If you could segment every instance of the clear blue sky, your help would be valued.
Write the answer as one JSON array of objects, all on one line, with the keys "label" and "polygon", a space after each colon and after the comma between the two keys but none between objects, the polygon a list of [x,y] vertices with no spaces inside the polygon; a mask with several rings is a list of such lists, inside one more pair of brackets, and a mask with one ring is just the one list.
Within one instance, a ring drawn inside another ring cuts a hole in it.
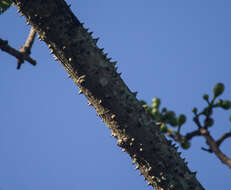
[{"label": "clear blue sky", "polygon": [[[23,65],[21,70],[16,70],[16,59],[0,51],[0,190],[46,190],[53,189],[57,190],[96,189],[105,190],[131,189],[135,190],[150,189],[134,169],[129,157],[116,146],[116,140],[111,137],[109,129],[103,124],[93,108],[88,106],[85,96],[77,94],[77,88],[59,63],[54,61],[45,44],[36,40],[32,50],[32,56],[37,60],[38,64],[35,68],[27,63]],[[77,16],[93,32],[95,37],[100,37],[99,46],[104,48],[114,60],[117,60],[119,69],[122,73],[122,77],[133,91],[138,91],[138,98],[151,102],[152,97],[156,96],[161,98],[164,106],[174,110],[178,113],[185,113],[188,117],[188,124],[183,128],[184,132],[196,129],[191,120],[192,116],[191,111],[194,106],[201,108],[205,105],[201,97],[205,93],[211,93],[214,85],[218,82],[224,82],[226,89],[223,98],[231,100],[231,27],[230,23],[231,13],[231,0],[193,0],[189,1],[177,0],[113,1],[103,0],[68,0],[72,5],[71,9]],[[182,152],[189,164],[190,169],[198,171],[198,178],[205,188],[210,190],[221,189],[229,189],[231,185],[231,169],[224,165],[213,155],[201,150],[201,146],[205,146],[204,138],[198,138],[192,141],[192,149]],[[10,45],[18,48],[24,43],[30,28],[25,25],[25,19],[17,14],[14,6],[0,17],[1,30],[0,37],[9,41]],[[217,110],[215,114],[216,121],[215,126],[211,131],[215,138],[231,129],[231,124],[228,120],[231,111]],[[227,155],[231,156],[230,139],[223,144],[221,148]]]}]

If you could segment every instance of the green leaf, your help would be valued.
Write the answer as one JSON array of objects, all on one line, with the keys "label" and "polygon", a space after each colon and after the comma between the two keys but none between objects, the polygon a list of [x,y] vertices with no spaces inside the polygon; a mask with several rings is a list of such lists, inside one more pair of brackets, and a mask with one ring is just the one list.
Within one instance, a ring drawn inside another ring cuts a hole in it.
[{"label": "green leaf", "polygon": [[181,143],[181,147],[184,149],[189,149],[191,145],[189,141],[185,141]]},{"label": "green leaf", "polygon": [[195,106],[192,110],[193,113],[196,114],[197,114],[197,108]]},{"label": "green leaf", "polygon": [[171,111],[167,111],[165,115],[165,119],[168,120],[170,120],[175,117],[175,112]]},{"label": "green leaf", "polygon": [[204,122],[205,124],[206,125],[209,127],[213,126],[214,124],[214,120],[211,118],[207,118],[207,120],[206,118]]},{"label": "green leaf", "polygon": [[182,114],[177,118],[177,122],[179,127],[183,125],[186,121],[186,116],[183,114]]},{"label": "green leaf", "polygon": [[152,114],[152,110],[151,107],[150,107],[146,104],[144,104],[142,105],[145,110],[148,114]]},{"label": "green leaf", "polygon": [[158,109],[161,103],[161,100],[160,99],[155,97],[155,98],[152,99],[152,106],[153,108],[157,108]]},{"label": "green leaf", "polygon": [[225,100],[224,102],[223,100],[221,107],[226,110],[230,109],[231,107],[231,102],[227,100]]},{"label": "green leaf", "polygon": [[167,108],[163,107],[165,108],[162,108],[162,112],[161,110],[162,113],[167,112]]},{"label": "green leaf", "polygon": [[152,115],[154,115],[154,116],[159,113],[158,109],[156,108],[152,108],[151,111]]},{"label": "green leaf", "polygon": [[214,95],[214,99],[215,98],[221,95],[224,91],[224,84],[220,83],[219,83],[215,85],[213,91]]},{"label": "green leaf", "polygon": [[173,118],[167,122],[172,126],[175,127],[177,126],[177,120],[175,116],[174,118]]},{"label": "green leaf", "polygon": [[147,104],[147,102],[143,100],[140,100],[140,103],[143,105]]},{"label": "green leaf", "polygon": [[204,109],[202,113],[203,115],[207,116],[208,115],[212,115],[213,112],[211,108],[207,107],[205,108]]},{"label": "green leaf", "polygon": [[217,106],[222,106],[223,100],[221,99],[220,98],[217,102]]},{"label": "green leaf", "polygon": [[0,0],[0,14],[1,14],[7,10],[12,4],[13,3],[12,0]]},{"label": "green leaf", "polygon": [[208,94],[204,94],[203,97],[204,100],[208,101],[209,97],[209,95]]},{"label": "green leaf", "polygon": [[166,129],[168,129],[166,125],[167,124],[162,123],[160,127],[161,132],[163,133],[167,133],[168,130]]}]

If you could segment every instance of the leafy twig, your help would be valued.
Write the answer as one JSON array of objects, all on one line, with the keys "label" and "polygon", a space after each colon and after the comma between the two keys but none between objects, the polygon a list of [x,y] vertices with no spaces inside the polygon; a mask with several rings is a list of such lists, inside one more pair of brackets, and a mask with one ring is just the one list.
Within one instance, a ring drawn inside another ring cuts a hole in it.
[{"label": "leafy twig", "polygon": [[[152,106],[150,107],[145,103],[147,102],[142,101],[143,106],[146,110],[152,117],[157,126],[159,126],[161,131],[166,135],[174,140],[180,144],[182,148],[186,149],[190,148],[190,140],[197,136],[203,136],[206,140],[207,145],[208,143],[209,149],[201,147],[203,151],[204,150],[208,152],[213,153],[225,164],[231,168],[231,158],[229,158],[218,148],[226,138],[231,137],[231,132],[226,133],[220,137],[216,142],[210,134],[209,128],[213,126],[214,122],[212,117],[213,109],[217,108],[221,108],[227,110],[231,108],[231,102],[228,100],[224,100],[220,99],[216,102],[216,98],[221,95],[224,91],[224,86],[222,83],[218,83],[213,90],[213,96],[210,101],[208,94],[203,95],[203,99],[206,101],[207,105],[199,114],[197,108],[193,108],[192,112],[195,114],[193,120],[196,125],[198,129],[188,133],[186,135],[182,135],[180,130],[182,126],[186,121],[186,117],[182,114],[177,117],[176,116],[175,112],[167,110],[167,108],[162,108],[162,111],[159,111],[159,109],[161,102],[159,98],[153,98],[152,102]],[[201,115],[205,117],[204,122],[200,123],[200,119]],[[170,128],[166,125],[171,125],[169,126],[178,128],[175,130]],[[230,120],[231,122],[231,115]]]}]

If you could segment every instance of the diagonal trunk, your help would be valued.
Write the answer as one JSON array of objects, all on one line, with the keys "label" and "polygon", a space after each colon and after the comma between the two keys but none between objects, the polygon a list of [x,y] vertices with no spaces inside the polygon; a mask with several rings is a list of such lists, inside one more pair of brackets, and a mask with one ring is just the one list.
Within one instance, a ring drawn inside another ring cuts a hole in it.
[{"label": "diagonal trunk", "polygon": [[121,78],[119,73],[116,70],[115,63],[111,62],[103,52],[103,51],[96,46],[97,39],[92,39],[91,33],[88,32],[70,10],[68,5],[62,0],[13,0],[19,11],[36,30],[41,40],[45,41],[52,53],[58,59],[80,89],[80,93],[83,93],[87,97],[89,104],[94,106],[98,114],[111,130],[113,136],[118,139],[118,144],[123,150],[129,154],[137,168],[146,179],[149,185],[152,185],[157,190],[190,190],[202,190],[203,188],[197,180],[194,173],[189,170],[186,164],[170,141],[167,140],[154,124],[149,116],[145,112],[141,104],[136,98],[136,93],[132,93]]}]

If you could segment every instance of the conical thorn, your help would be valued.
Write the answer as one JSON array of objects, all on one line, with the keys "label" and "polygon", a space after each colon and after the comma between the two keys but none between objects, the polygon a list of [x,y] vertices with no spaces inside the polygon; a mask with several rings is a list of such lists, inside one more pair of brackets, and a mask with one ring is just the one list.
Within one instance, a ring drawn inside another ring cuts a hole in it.
[{"label": "conical thorn", "polygon": [[99,39],[100,38],[96,38],[92,40],[94,41],[94,42],[96,45]]}]

